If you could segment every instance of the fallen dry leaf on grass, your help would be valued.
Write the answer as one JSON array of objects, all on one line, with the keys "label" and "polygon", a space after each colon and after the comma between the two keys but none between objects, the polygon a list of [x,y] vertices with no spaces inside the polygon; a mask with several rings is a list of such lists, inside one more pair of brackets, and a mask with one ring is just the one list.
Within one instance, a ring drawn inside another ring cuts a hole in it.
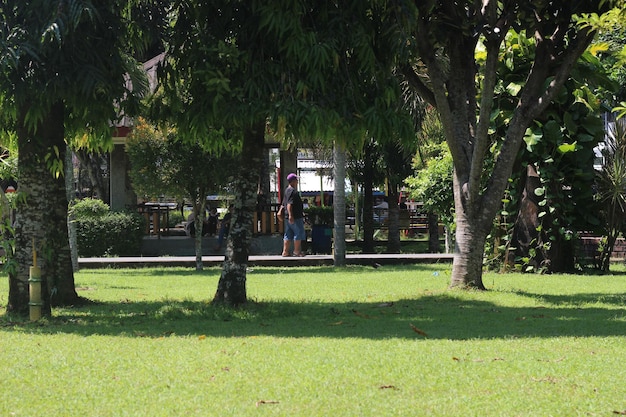
[{"label": "fallen dry leaf on grass", "polygon": [[622,410],[624,411],[613,411],[613,414],[622,415],[626,415],[626,410]]},{"label": "fallen dry leaf on grass", "polygon": [[371,318],[371,317],[366,314],[361,313],[358,311],[353,309],[352,312],[356,315],[360,317],[368,319]]},{"label": "fallen dry leaf on grass", "polygon": [[266,404],[279,404],[279,401],[269,400],[260,400],[256,402],[256,407],[259,407],[259,405]]},{"label": "fallen dry leaf on grass", "polygon": [[383,308],[392,307],[394,304],[394,302],[385,302],[387,303],[382,303],[377,306],[379,308]]},{"label": "fallen dry leaf on grass", "polygon": [[378,388],[380,389],[387,389],[398,390],[398,388],[396,386],[392,385],[383,385]]},{"label": "fallen dry leaf on grass", "polygon": [[427,333],[410,323],[410,327],[411,327],[413,331],[425,337],[428,337]]}]

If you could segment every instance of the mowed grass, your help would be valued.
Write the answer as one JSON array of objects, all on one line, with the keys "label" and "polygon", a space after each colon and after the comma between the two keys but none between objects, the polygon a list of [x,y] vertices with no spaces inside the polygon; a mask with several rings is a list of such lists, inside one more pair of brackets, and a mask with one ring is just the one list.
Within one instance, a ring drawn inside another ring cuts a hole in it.
[{"label": "mowed grass", "polygon": [[[450,265],[327,268],[252,268],[248,274],[249,305],[237,310],[210,305],[220,271],[212,268],[200,273],[187,269],[84,270],[75,276],[79,294],[97,303],[85,307],[54,310],[52,319],[31,323],[0,315],[0,416],[461,416],[608,416],[626,412],[626,275],[619,273],[604,276],[485,274],[486,292],[448,291]],[[6,306],[8,290],[5,278],[0,285],[0,305]]]}]

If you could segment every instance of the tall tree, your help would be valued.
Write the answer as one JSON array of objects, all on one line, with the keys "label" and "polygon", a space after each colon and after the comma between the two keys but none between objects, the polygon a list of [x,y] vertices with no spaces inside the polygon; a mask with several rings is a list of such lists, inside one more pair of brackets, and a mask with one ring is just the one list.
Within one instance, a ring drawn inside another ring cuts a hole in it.
[{"label": "tall tree", "polygon": [[[230,153],[223,153],[219,157],[204,149],[201,144],[182,140],[174,128],[159,129],[149,124],[143,119],[139,119],[128,138],[127,150],[131,164],[130,175],[135,191],[152,199],[164,195],[180,199],[185,199],[191,203],[194,216],[195,231],[202,231],[206,212],[207,198],[208,193],[216,192],[228,182],[231,175],[235,173],[234,159]],[[195,239],[196,270],[202,270],[202,233],[196,232]],[[213,133],[219,136],[219,131]]]},{"label": "tall tree", "polygon": [[[337,138],[345,143],[362,139],[366,130],[379,137],[391,126],[401,128],[400,119],[389,105],[400,96],[396,85],[381,82],[373,76],[378,62],[376,51],[385,54],[391,50],[369,41],[383,22],[374,18],[370,4],[354,0],[340,4],[300,1],[201,1],[174,1],[171,13],[175,18],[168,40],[168,58],[163,76],[168,105],[165,113],[178,125],[180,131],[200,138],[208,128],[223,127],[230,133],[229,139],[241,142],[240,173],[234,181],[235,202],[233,218],[221,277],[214,301],[237,305],[246,302],[246,271],[252,216],[255,209],[258,174],[267,126],[278,136],[295,139],[316,136],[330,140]],[[216,148],[223,146],[224,142],[219,141],[212,144]]]},{"label": "tall tree", "polygon": [[23,197],[18,200],[15,234],[16,248],[14,256],[16,269],[10,273],[8,312],[24,314],[28,311],[28,268],[33,259],[33,247],[38,250],[43,282],[44,314],[49,314],[51,304],[71,304],[81,301],[75,292],[67,229],[67,200],[62,170],[66,149],[66,129],[75,130],[90,125],[94,128],[108,129],[108,122],[116,118],[120,107],[126,107],[145,84],[142,73],[127,54],[126,35],[128,26],[123,14],[129,10],[130,2],[121,0],[95,3],[85,0],[37,0],[31,1],[7,0],[0,4],[0,104],[4,111],[2,120],[8,128],[17,132],[19,158],[18,163],[20,179],[19,192]]},{"label": "tall tree", "polygon": [[[415,58],[402,64],[402,70],[413,89],[438,109],[454,163],[454,188],[456,223],[456,252],[451,279],[451,286],[483,289],[482,272],[485,242],[506,187],[516,156],[528,127],[541,114],[560,91],[573,65],[590,43],[595,33],[592,27],[577,24],[576,16],[585,13],[600,12],[607,9],[606,2],[590,1],[545,1],[541,2],[485,0],[481,2],[471,1],[443,0],[437,2],[413,3],[398,8],[396,16],[410,37],[405,43],[415,52]],[[501,143],[494,143],[489,131],[494,101],[494,92],[499,83],[497,70],[501,48],[506,35],[512,28],[534,39],[536,46],[535,61],[526,74],[524,82],[517,97],[517,105],[510,117],[506,134]],[[488,154],[493,150],[492,146],[496,147],[496,158],[493,164],[486,164]],[[476,53],[479,47],[486,57],[482,65],[477,64]]]}]

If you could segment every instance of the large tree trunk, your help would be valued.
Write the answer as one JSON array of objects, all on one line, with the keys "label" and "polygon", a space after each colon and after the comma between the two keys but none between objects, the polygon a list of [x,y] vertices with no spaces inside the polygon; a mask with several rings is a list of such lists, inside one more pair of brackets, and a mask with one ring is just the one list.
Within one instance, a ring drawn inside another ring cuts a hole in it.
[{"label": "large tree trunk", "polygon": [[333,153],[334,194],[333,199],[334,221],[334,244],[333,257],[335,266],[346,266],[346,247],[345,234],[346,212],[345,187],[346,167],[346,154],[344,146],[335,142]]},{"label": "large tree trunk", "polygon": [[41,269],[42,281],[43,315],[51,315],[51,306],[76,304],[79,300],[75,289],[67,226],[67,211],[68,205],[63,174],[56,176],[51,173],[48,164],[53,161],[63,163],[65,154],[64,131],[64,108],[62,103],[57,103],[37,126],[35,133],[25,126],[24,118],[28,108],[24,107],[20,109],[17,130],[19,155],[18,164],[20,175],[19,193],[25,198],[19,200],[17,208],[15,235],[16,242],[15,267],[9,274],[9,299],[7,311],[23,315],[28,314],[29,290],[28,286],[29,268],[33,263],[33,243],[37,251],[38,265]]},{"label": "large tree trunk", "polygon": [[261,122],[244,132],[244,139],[239,164],[240,168],[238,176],[234,180],[235,197],[233,215],[226,246],[225,258],[217,290],[213,301],[236,306],[247,302],[246,287],[246,271],[248,263],[249,249],[252,231],[253,214],[256,208],[259,167],[263,160],[265,123]]},{"label": "large tree trunk", "polygon": [[482,279],[482,273],[484,252],[484,248],[486,240],[486,233],[476,228],[477,222],[468,218],[466,213],[457,211],[456,248],[452,271],[452,275],[450,287],[469,288],[484,290],[485,288]]}]

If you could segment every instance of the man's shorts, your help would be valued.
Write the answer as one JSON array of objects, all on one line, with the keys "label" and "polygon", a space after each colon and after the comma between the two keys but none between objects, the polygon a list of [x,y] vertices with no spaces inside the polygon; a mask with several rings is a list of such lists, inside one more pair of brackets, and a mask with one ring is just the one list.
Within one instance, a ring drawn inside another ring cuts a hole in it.
[{"label": "man's shorts", "polygon": [[304,218],[295,219],[295,221],[292,225],[286,218],[285,220],[285,225],[284,240],[306,240],[306,236],[304,226]]}]

